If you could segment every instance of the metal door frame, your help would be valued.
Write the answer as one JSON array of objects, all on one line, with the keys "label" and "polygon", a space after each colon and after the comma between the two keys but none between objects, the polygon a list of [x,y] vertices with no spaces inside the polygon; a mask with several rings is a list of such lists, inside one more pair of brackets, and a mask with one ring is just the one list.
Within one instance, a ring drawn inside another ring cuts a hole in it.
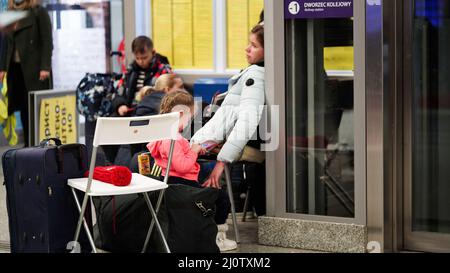
[{"label": "metal door frame", "polygon": [[404,0],[366,0],[366,41],[367,59],[366,73],[367,80],[366,84],[367,100],[367,110],[366,114],[367,124],[367,210],[368,242],[378,242],[382,252],[395,252],[403,249],[403,150],[403,83],[403,18]]},{"label": "metal door frame", "polygon": [[[268,152],[266,158],[266,175],[267,216],[301,220],[366,225],[367,221],[367,205],[366,182],[367,178],[366,167],[366,135],[366,131],[359,128],[366,128],[366,42],[366,23],[365,2],[358,0],[354,0],[354,43],[355,61],[354,104],[355,113],[354,117],[355,141],[355,218],[345,218],[287,213],[286,202],[286,122],[285,81],[286,77],[285,70],[285,37],[284,6],[279,1],[265,0],[265,33],[266,93],[269,106],[278,106],[279,133],[278,137],[279,143],[277,151]],[[273,112],[269,116],[273,119]]]}]

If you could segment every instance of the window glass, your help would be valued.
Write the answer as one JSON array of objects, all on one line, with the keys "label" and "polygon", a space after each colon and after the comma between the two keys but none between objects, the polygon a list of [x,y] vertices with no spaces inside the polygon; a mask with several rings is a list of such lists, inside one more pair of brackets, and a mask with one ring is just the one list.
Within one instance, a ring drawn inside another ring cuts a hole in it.
[{"label": "window glass", "polygon": [[355,218],[354,178],[354,128],[353,123],[354,105],[353,70],[354,66],[353,45],[353,20],[349,18],[328,18],[326,19],[291,19],[286,21],[286,72],[287,172],[287,212],[291,213],[338,217]]},{"label": "window glass", "polygon": [[450,68],[450,1],[444,0],[415,0],[414,4],[413,35],[412,50],[413,74],[412,81],[413,85],[411,105],[412,113],[412,231],[450,233],[450,169],[448,165],[450,158]]},{"label": "window glass", "polygon": [[110,59],[110,52],[119,50],[123,37],[123,0],[102,1],[88,0],[83,1],[45,0],[43,4],[49,12],[52,21],[53,29],[53,43],[54,47],[52,63],[53,69],[53,81],[55,89],[74,89],[86,73],[101,73],[110,72],[112,67],[117,73],[122,69],[119,65],[120,59]]},{"label": "window glass", "polygon": [[214,64],[214,48],[213,25],[213,2],[210,0],[152,0],[152,32],[156,50],[161,54],[167,56],[174,69],[212,69]]},{"label": "window glass", "polygon": [[241,69],[244,67],[248,66],[245,56],[244,51],[248,44],[249,31],[259,22],[259,17],[264,5],[264,0],[227,0],[227,12],[226,16],[227,20],[227,69]]},{"label": "window glass", "polygon": [[[152,0],[152,33],[156,48],[159,53],[168,57],[171,64],[175,69],[214,69],[215,65],[214,60],[222,56],[214,56],[214,13],[214,0]],[[260,14],[263,8],[264,0],[224,0],[226,4],[225,21],[216,23],[226,24],[226,51],[218,54],[226,54],[227,66],[220,69],[240,69],[247,66],[244,51],[248,44],[248,34],[252,27],[258,23]],[[223,33],[216,33],[217,36]]]}]

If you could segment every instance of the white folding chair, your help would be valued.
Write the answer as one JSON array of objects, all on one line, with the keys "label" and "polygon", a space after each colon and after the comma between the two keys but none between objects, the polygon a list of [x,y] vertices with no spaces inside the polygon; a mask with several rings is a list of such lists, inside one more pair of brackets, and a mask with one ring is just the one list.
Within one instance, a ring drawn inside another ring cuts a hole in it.
[{"label": "white folding chair", "polygon": [[[174,147],[178,132],[179,124],[179,113],[171,113],[162,115],[126,118],[125,117],[115,118],[98,118],[93,143],[93,149],[88,178],[69,179],[68,184],[72,189],[74,198],[80,212],[80,217],[78,221],[73,243],[77,244],[82,224],[83,224],[89,239],[93,252],[97,252],[93,239],[85,220],[84,216],[89,197],[96,196],[108,196],[141,193],[144,197],[151,214],[152,218],[147,238],[144,244],[142,252],[146,251],[151,231],[155,223],[158,231],[162,239],[166,252],[171,253],[158,220],[157,215],[168,180]],[[118,187],[111,184],[93,180],[93,175],[97,151],[99,146],[104,145],[136,144],[161,140],[171,139],[171,144],[167,169],[164,182],[159,181],[139,174],[133,173],[130,185],[123,187]],[[157,206],[155,211],[148,195],[152,191],[160,191]],[[83,202],[81,207],[75,191],[75,189],[85,192]]]}]

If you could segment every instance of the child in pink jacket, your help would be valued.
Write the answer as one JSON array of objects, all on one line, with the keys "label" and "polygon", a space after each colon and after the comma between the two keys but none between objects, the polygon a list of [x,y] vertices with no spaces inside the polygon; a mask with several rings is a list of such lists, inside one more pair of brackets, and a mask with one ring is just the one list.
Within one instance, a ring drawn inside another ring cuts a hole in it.
[{"label": "child in pink jacket", "polygon": [[[175,143],[168,184],[182,184],[200,188],[204,187],[198,181],[200,166],[197,162],[198,154],[202,154],[206,151],[198,144],[190,144],[180,133]],[[176,111],[181,112],[179,132],[182,132],[191,119],[191,114],[194,109],[194,99],[190,94],[184,91],[176,91],[166,95],[161,102],[160,113],[162,114]],[[166,168],[168,161],[171,140],[164,140],[149,143],[147,146],[156,164],[162,168],[162,176],[166,175]],[[217,225],[225,225],[231,205],[226,191],[221,189],[216,203],[216,211],[215,220]],[[222,245],[218,244],[219,248]]]},{"label": "child in pink jacket", "polygon": [[[200,170],[200,165],[197,163],[198,155],[204,152],[201,146],[197,144],[192,145],[179,133],[178,138],[175,143],[172,162],[169,176],[171,180],[177,179],[177,181],[185,180],[191,182],[197,183]],[[179,131],[182,132],[184,127],[189,123],[194,109],[194,99],[190,94],[184,91],[177,91],[168,94],[164,97],[161,103],[160,110],[161,114],[177,111],[181,112]],[[147,146],[157,165],[162,167],[162,175],[166,176],[166,168],[168,161],[171,140],[164,140],[149,143]]]}]

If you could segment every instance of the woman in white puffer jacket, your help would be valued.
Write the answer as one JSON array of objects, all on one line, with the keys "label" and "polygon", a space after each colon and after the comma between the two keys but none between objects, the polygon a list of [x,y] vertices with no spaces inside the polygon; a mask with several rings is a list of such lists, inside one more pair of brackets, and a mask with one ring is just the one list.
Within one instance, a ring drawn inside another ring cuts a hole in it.
[{"label": "woman in white puffer jacket", "polygon": [[225,167],[225,163],[231,163],[239,160],[246,145],[250,140],[256,139],[258,126],[262,116],[263,108],[265,104],[264,65],[264,29],[263,25],[257,25],[252,29],[249,39],[249,45],[246,49],[247,62],[251,65],[230,79],[228,93],[221,106],[210,121],[193,136],[191,143],[199,144],[211,141],[219,143],[225,142],[217,158],[217,163],[209,178],[205,182],[203,186],[219,188],[219,181]]},{"label": "woman in white puffer jacket", "polygon": [[[264,71],[264,28],[262,24],[254,27],[251,31],[249,39],[249,45],[246,49],[247,62],[251,65],[229,80],[228,93],[220,107],[210,121],[193,136],[191,143],[199,144],[206,143],[211,141],[215,143],[221,143],[225,142],[217,157],[217,162],[209,177],[203,184],[204,187],[209,187],[220,188],[219,182],[221,176],[224,171],[226,163],[231,163],[240,159],[246,145],[252,140],[257,140],[258,131],[258,126],[261,119],[265,102]],[[235,241],[226,238],[226,232],[228,229],[226,222],[230,204],[228,204],[228,212],[222,213],[225,217],[218,222],[218,230],[216,242],[221,252],[236,249],[237,245]]]}]

